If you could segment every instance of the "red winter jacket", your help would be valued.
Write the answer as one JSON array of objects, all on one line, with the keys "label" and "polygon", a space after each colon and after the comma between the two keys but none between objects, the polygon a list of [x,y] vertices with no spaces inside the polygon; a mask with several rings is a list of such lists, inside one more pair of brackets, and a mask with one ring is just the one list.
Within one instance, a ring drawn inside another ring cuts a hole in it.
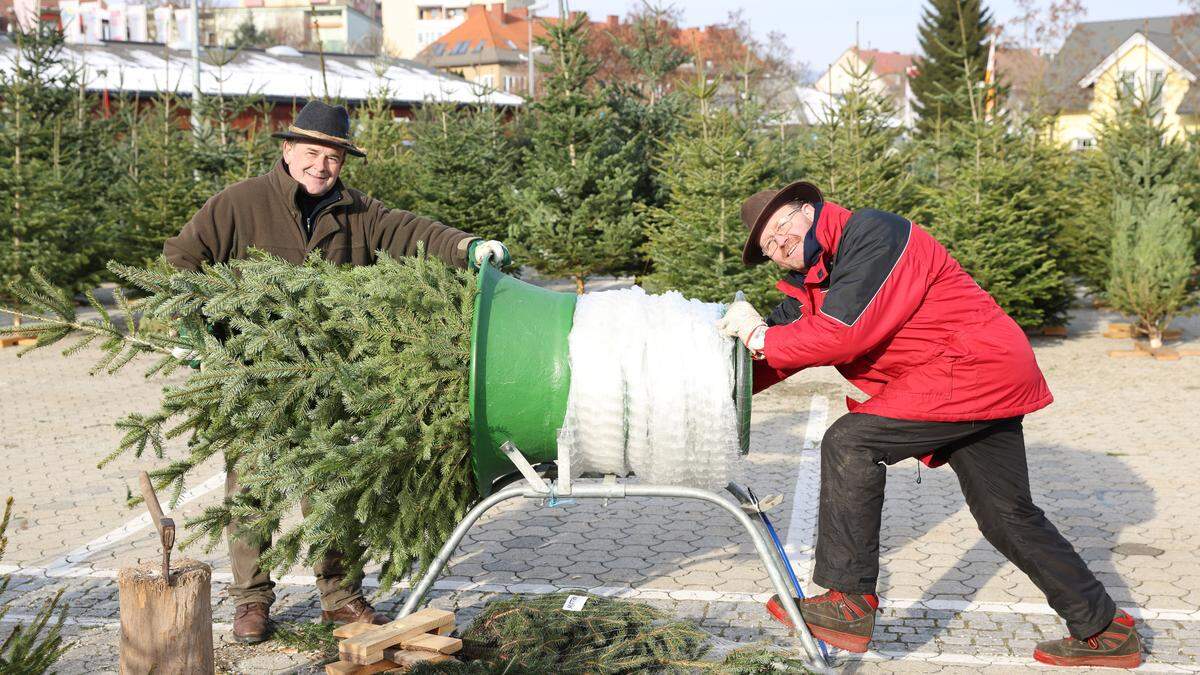
[{"label": "red winter jacket", "polygon": [[758,392],[804,368],[831,365],[871,398],[863,403],[847,400],[850,411],[906,420],[959,421],[999,419],[1026,414],[1046,406],[1053,400],[1025,334],[932,236],[917,225],[897,215],[869,209],[850,212],[835,203],[823,203],[813,232],[823,252],[805,274],[794,273],[776,286],[789,297],[769,317],[764,349],[765,359],[755,363],[754,388]]}]

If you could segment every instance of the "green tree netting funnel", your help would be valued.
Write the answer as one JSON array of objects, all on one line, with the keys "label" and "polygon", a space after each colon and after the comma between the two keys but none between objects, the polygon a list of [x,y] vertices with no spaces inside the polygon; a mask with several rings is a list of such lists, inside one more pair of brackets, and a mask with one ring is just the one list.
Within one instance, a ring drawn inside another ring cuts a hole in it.
[{"label": "green tree netting funnel", "polygon": [[[500,449],[503,442],[512,441],[533,465],[557,459],[557,436],[565,417],[571,378],[568,342],[578,295],[542,289],[504,274],[487,264],[477,276],[477,294],[472,328],[469,396],[473,470],[480,496],[492,494],[497,479],[515,473],[515,467]],[[737,405],[739,441],[743,455],[748,449],[749,438],[751,371],[747,351],[737,341],[733,355],[738,376],[732,393]]]}]

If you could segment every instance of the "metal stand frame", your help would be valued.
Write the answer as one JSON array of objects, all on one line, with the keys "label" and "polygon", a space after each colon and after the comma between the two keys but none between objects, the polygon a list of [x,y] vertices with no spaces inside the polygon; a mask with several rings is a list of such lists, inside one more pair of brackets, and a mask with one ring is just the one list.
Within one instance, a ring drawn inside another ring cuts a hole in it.
[{"label": "metal stand frame", "polygon": [[618,483],[614,476],[608,476],[603,483],[571,484],[568,471],[564,474],[560,464],[560,473],[565,479],[547,484],[510,442],[502,448],[524,476],[527,486],[508,488],[494,493],[481,501],[461,521],[399,610],[398,618],[411,614],[420,605],[469,529],[492,507],[514,498],[541,500],[564,498],[579,499],[609,499],[633,497],[663,497],[701,500],[720,506],[742,525],[753,542],[757,553],[767,570],[776,594],[783,604],[794,627],[793,634],[799,636],[808,658],[808,666],[818,673],[832,672],[802,618],[777,557],[771,546],[742,507],[712,491],[678,486],[629,484]]}]

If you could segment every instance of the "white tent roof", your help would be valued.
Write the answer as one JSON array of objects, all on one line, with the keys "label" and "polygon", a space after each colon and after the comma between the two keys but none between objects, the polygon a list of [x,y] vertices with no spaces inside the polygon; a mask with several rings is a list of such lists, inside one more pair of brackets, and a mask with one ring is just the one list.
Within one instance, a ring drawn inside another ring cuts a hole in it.
[{"label": "white tent roof", "polygon": [[[518,106],[524,102],[520,96],[488,90],[480,85],[432,69],[410,61],[359,55],[325,54],[323,79],[320,55],[309,52],[295,56],[245,48],[226,64],[216,65],[223,52],[227,59],[232,51],[215,50],[202,57],[200,83],[203,94],[254,95],[275,101],[322,97],[359,102],[384,89],[392,103],[442,102]],[[167,91],[189,96],[193,88],[190,51],[148,43],[107,42],[98,45],[76,44],[65,45],[64,51],[75,63],[83,67],[86,86],[88,90],[150,94]],[[6,37],[0,37],[0,70],[12,71],[16,45]]]}]

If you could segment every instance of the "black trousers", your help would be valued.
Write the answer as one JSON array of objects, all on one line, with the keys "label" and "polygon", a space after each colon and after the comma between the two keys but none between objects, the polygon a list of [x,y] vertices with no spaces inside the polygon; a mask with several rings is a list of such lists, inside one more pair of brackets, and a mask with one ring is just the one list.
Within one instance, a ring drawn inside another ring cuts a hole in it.
[{"label": "black trousers", "polygon": [[932,452],[948,460],[958,479],[967,504],[985,539],[1027,575],[1046,596],[1050,606],[1065,620],[1072,636],[1083,640],[1104,630],[1115,616],[1115,603],[1071,545],[1062,536],[1031,498],[1021,417],[980,422],[928,422],[899,420],[866,414],[846,414],[826,431],[821,448],[821,485],[814,581],[823,587],[849,593],[875,593],[879,567],[879,541],[887,465]]}]

